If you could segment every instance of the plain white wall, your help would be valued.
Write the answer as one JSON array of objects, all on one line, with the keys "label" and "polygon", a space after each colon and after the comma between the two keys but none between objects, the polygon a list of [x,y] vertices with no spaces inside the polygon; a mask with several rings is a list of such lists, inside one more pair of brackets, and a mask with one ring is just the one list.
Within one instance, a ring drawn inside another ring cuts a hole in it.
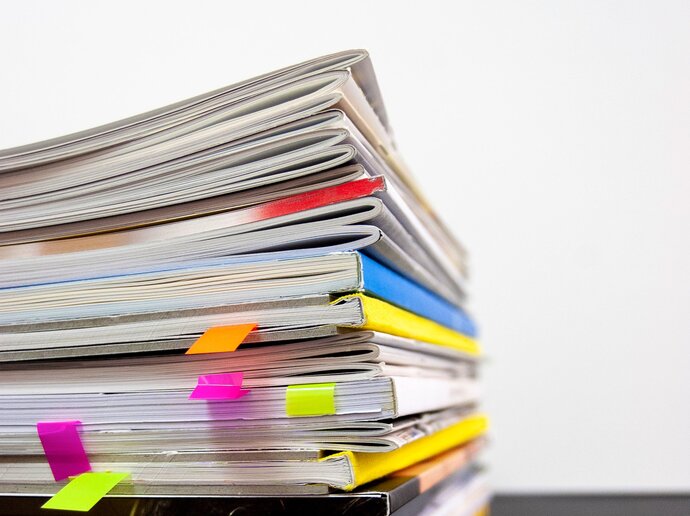
[{"label": "plain white wall", "polygon": [[451,2],[368,2],[111,2],[108,8],[90,3],[4,2],[1,15],[0,148],[63,134],[133,114],[327,52],[354,47],[370,49],[400,147],[435,206],[473,253],[473,309],[480,320],[489,361],[485,369],[487,409],[493,414],[493,445],[490,455],[494,484],[501,491],[690,491],[690,201],[690,3],[686,2]]}]

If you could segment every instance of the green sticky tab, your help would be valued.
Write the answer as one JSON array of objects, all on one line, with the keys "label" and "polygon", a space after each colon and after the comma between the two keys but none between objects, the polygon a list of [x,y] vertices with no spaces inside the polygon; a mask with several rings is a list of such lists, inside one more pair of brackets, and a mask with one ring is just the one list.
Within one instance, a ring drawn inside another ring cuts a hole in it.
[{"label": "green sticky tab", "polygon": [[288,416],[314,416],[335,414],[335,383],[322,383],[320,384],[304,384],[288,386],[286,394],[286,412]]},{"label": "green sticky tab", "polygon": [[114,487],[120,482],[129,476],[129,473],[95,472],[86,472],[74,478],[56,494],[41,507],[47,509],[69,510],[87,512],[104,496]]}]

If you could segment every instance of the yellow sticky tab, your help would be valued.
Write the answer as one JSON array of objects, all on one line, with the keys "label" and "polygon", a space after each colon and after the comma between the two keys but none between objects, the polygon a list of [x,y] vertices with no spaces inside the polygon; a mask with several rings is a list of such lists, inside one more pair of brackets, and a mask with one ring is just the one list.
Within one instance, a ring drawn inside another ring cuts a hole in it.
[{"label": "yellow sticky tab", "polygon": [[129,476],[129,473],[98,472],[87,472],[75,477],[65,486],[41,507],[47,509],[69,510],[87,512],[114,487],[120,482]]},{"label": "yellow sticky tab", "polygon": [[320,384],[305,384],[288,386],[286,394],[286,412],[288,416],[315,416],[335,414],[335,383],[322,383]]},{"label": "yellow sticky tab", "polygon": [[220,326],[209,328],[186,352],[186,354],[195,354],[225,352],[230,352],[235,351],[251,331],[257,327],[256,323],[228,326]]}]

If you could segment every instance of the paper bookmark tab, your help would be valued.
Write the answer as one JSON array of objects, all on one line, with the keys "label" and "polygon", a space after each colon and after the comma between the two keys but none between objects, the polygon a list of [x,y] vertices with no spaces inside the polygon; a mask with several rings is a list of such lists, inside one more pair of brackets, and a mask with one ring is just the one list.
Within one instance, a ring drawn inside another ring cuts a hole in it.
[{"label": "paper bookmark tab", "polygon": [[335,414],[335,383],[322,383],[320,384],[304,384],[288,386],[286,393],[286,412],[288,416],[314,416]]},{"label": "paper bookmark tab", "polygon": [[243,375],[242,371],[235,373],[227,373],[203,375],[199,376],[197,385],[189,397],[189,399],[222,400],[233,400],[241,398],[251,391],[248,389],[242,389]]},{"label": "paper bookmark tab", "polygon": [[116,485],[129,476],[129,473],[100,472],[86,472],[74,478],[56,494],[43,505],[42,508],[49,509],[80,511],[84,512],[88,511]]},{"label": "paper bookmark tab", "polygon": [[230,352],[235,351],[251,331],[257,328],[257,323],[228,326],[220,326],[209,328],[186,352],[186,354],[195,354],[225,352]]},{"label": "paper bookmark tab", "polygon": [[60,422],[37,422],[37,431],[47,459],[55,480],[59,481],[91,470],[90,462],[83,446],[79,432],[80,421],[62,421]]}]

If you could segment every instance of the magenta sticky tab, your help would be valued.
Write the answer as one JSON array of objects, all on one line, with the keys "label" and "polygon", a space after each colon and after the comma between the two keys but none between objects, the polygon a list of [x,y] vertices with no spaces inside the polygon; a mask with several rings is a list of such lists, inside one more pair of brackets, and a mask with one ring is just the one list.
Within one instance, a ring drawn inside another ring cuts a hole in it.
[{"label": "magenta sticky tab", "polygon": [[63,421],[59,422],[37,422],[37,431],[45,453],[46,457],[56,482],[82,473],[91,471],[91,467],[79,434],[80,421]]},{"label": "magenta sticky tab", "polygon": [[199,376],[197,385],[189,397],[189,399],[219,400],[232,400],[241,398],[251,391],[247,389],[242,389],[243,373],[227,373],[204,375]]}]

